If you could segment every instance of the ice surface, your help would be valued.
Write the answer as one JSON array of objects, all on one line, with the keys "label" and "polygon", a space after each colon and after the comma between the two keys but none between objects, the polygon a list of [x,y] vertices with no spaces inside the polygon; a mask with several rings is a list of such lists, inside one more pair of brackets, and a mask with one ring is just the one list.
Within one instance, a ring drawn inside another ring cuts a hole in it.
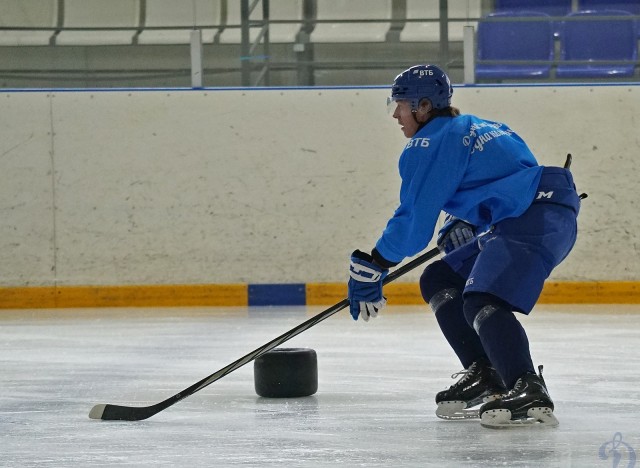
[{"label": "ice surface", "polygon": [[556,405],[559,428],[482,429],[478,421],[444,421],[435,417],[434,394],[454,382],[449,376],[461,368],[440,333],[433,316],[426,307],[389,307],[370,323],[353,322],[345,310],[286,343],[281,347],[311,347],[318,352],[319,390],[315,396],[296,399],[267,399],[256,396],[253,386],[253,364],[249,364],[147,420],[139,422],[92,421],[87,415],[95,404],[150,405],[166,399],[308,319],[324,308],[205,308],[0,311],[0,467],[169,466],[210,467],[411,467],[415,466],[614,467],[613,446],[621,456],[620,467],[627,466],[632,448],[640,452],[640,306],[539,306],[530,317],[521,318],[529,334],[535,364],[545,364],[545,378]]}]

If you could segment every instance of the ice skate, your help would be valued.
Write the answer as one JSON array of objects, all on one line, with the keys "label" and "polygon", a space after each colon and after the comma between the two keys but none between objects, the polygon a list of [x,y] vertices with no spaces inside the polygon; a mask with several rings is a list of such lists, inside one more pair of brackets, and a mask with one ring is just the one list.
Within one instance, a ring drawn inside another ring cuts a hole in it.
[{"label": "ice skate", "polygon": [[437,409],[435,414],[440,418],[450,420],[470,419],[479,417],[478,409],[474,407],[498,397],[506,391],[496,371],[487,360],[483,359],[475,362],[467,369],[452,375],[452,379],[462,374],[462,378],[448,389],[440,392],[436,396]]},{"label": "ice skate", "polygon": [[553,413],[554,405],[547,390],[542,374],[542,366],[539,366],[539,375],[533,374],[526,374],[518,379],[513,389],[499,398],[484,404],[480,409],[481,426],[491,428],[506,428],[515,426],[536,425],[554,427],[560,424]]}]

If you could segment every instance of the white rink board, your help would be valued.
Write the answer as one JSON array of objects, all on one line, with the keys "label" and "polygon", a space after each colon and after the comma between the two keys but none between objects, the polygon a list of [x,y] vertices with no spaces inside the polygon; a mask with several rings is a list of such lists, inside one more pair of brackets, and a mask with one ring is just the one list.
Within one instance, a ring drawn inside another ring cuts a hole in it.
[{"label": "white rink board", "polygon": [[[397,204],[399,181],[396,162],[405,140],[393,119],[385,111],[386,89],[322,89],[33,92],[5,93],[0,144],[0,286],[24,285],[339,282],[345,280],[347,259],[353,248],[371,248]],[[574,172],[579,190],[590,193],[581,213],[579,240],[571,257],[553,273],[553,280],[636,280],[639,275],[636,194],[640,139],[640,86],[505,87],[461,87],[454,90],[454,104],[464,112],[507,123],[527,141],[543,165],[562,165],[567,152],[574,154]],[[416,281],[420,271],[405,276],[401,281]]]},{"label": "white rink board", "polygon": [[55,276],[54,247],[55,243],[54,226],[52,170],[54,162],[51,153],[53,141],[52,136],[51,101],[44,93],[20,93],[1,95],[2,111],[0,115],[0,284],[18,285],[45,284],[52,282]]}]

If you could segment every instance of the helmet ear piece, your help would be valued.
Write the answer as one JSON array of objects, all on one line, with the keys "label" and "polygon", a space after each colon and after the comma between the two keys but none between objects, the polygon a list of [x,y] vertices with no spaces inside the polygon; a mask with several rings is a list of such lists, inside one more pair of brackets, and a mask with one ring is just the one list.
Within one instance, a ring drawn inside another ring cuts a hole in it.
[{"label": "helmet ear piece", "polygon": [[418,105],[419,108],[426,107],[428,107],[429,108],[425,110],[428,111],[429,111],[433,109],[433,106],[430,99],[428,98],[421,98]]},{"label": "helmet ear piece", "polygon": [[412,112],[415,114],[419,112],[426,114],[426,113],[430,112],[433,108],[431,101],[427,98],[423,98],[418,100],[413,101],[412,106]]}]

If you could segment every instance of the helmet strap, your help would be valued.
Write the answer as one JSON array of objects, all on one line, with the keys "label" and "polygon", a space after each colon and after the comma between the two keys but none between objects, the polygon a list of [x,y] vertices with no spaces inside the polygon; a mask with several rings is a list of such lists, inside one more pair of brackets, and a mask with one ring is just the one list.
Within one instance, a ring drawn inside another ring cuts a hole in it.
[{"label": "helmet strap", "polygon": [[417,114],[419,105],[414,108],[412,108],[412,115],[414,119],[414,120],[418,125],[418,127],[417,131],[421,130],[427,123],[433,119],[433,116],[429,116],[424,122],[420,122],[417,118]]}]

